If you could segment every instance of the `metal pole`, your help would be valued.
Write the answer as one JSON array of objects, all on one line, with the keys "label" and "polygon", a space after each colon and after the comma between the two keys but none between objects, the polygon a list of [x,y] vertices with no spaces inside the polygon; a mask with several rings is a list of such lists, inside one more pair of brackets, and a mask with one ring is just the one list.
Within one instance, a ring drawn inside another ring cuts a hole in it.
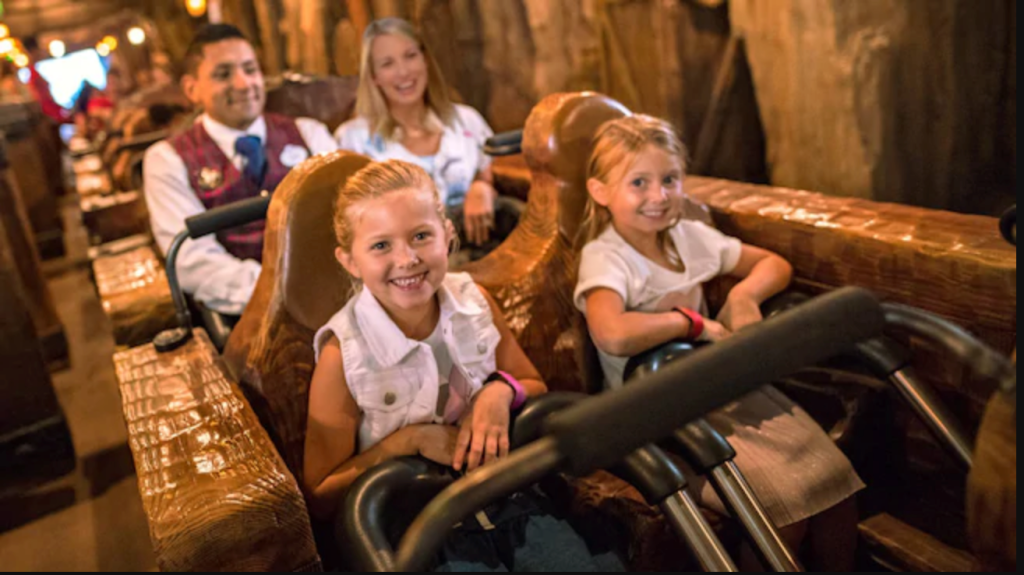
[{"label": "metal pole", "polygon": [[701,512],[698,506],[685,491],[679,491],[661,503],[660,508],[665,516],[688,545],[705,572],[723,572],[734,573],[739,571]]},{"label": "metal pole", "polygon": [[186,230],[176,236],[169,247],[166,259],[166,274],[177,316],[178,325],[190,333],[193,326],[187,303],[179,282],[177,268],[177,258],[183,244],[189,239],[189,234]]},{"label": "metal pole", "polygon": [[755,550],[772,570],[779,572],[804,572],[803,568],[785,543],[736,465],[730,461],[712,470],[711,479],[716,490],[735,519],[741,523]]},{"label": "metal pole", "polygon": [[969,469],[973,468],[973,450],[964,433],[957,423],[957,419],[950,414],[943,403],[938,399],[930,388],[922,384],[912,369],[909,368],[895,372],[890,378],[891,382],[946,449]]}]

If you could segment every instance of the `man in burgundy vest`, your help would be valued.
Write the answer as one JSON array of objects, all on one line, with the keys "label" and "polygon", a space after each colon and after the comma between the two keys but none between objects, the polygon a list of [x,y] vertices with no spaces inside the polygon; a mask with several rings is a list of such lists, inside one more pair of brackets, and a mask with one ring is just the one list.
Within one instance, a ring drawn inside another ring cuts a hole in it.
[{"label": "man in burgundy vest", "polygon": [[[254,50],[238,29],[228,25],[207,25],[198,32],[185,57],[186,70],[181,82],[185,94],[203,113],[188,130],[148,149],[144,161],[144,189],[156,241],[165,253],[175,235],[184,229],[184,220],[203,211],[273,192],[292,168],[311,156],[336,150],[336,142],[323,124],[307,118],[293,118],[263,113],[266,99],[263,77]],[[260,222],[186,243],[179,254],[178,269],[183,289],[214,311],[239,316],[251,296],[260,272],[265,222]]]}]

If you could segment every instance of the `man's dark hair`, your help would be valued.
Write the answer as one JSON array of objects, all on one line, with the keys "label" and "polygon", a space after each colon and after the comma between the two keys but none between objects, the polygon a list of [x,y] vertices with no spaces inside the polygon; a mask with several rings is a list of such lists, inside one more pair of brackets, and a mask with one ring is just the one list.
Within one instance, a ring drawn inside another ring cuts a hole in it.
[{"label": "man's dark hair", "polygon": [[248,38],[235,26],[227,24],[208,24],[201,27],[197,32],[189,46],[184,58],[185,74],[195,75],[204,56],[204,51],[206,46],[214,44],[231,39],[238,39],[249,42]]}]

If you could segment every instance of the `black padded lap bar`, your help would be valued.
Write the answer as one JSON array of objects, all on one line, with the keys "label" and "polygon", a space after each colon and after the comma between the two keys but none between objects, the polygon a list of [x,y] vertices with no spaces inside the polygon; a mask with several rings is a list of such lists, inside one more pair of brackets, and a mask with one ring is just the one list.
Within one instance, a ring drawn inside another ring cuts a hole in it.
[{"label": "black padded lap bar", "polygon": [[[613,467],[610,471],[634,486],[650,505],[658,505],[670,496],[686,487],[688,483],[682,473],[659,448],[649,445],[637,450],[626,457],[624,461]],[[584,393],[552,392],[535,398],[531,398],[513,423],[512,444],[515,449],[532,442],[540,437],[546,421],[550,416],[589,398]]]},{"label": "black padded lap bar", "polygon": [[197,239],[221,231],[241,226],[265,219],[271,200],[271,196],[260,196],[210,210],[187,219],[186,225],[190,238]]},{"label": "black padded lap bar", "polygon": [[512,421],[511,440],[512,449],[517,449],[535,441],[542,436],[547,419],[553,414],[588,398],[586,394],[566,392],[551,392],[528,400],[519,414]]},{"label": "black padded lap bar", "polygon": [[364,572],[385,572],[394,570],[394,551],[388,539],[389,521],[395,520],[392,504],[403,494],[415,493],[428,501],[454,482],[453,477],[439,466],[420,458],[405,457],[384,463],[364,473],[349,489],[335,526],[343,550],[348,558],[349,566]]},{"label": "black padded lap bar", "polygon": [[881,305],[871,292],[857,288],[846,288],[824,296],[689,356],[687,361],[675,363],[626,388],[610,392],[552,416],[548,428],[568,462],[570,473],[582,476],[595,470],[609,467],[640,447],[661,440],[683,425],[781,377],[849,351],[857,343],[881,336],[885,321]]}]

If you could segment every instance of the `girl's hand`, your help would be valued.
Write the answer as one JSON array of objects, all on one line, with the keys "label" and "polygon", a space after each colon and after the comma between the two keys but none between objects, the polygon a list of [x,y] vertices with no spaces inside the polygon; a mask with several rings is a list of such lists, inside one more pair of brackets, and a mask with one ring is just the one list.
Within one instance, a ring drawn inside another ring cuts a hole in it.
[{"label": "girl's hand", "polygon": [[715,321],[705,319],[705,330],[700,339],[700,340],[714,343],[731,337],[733,334],[730,330],[720,323]]},{"label": "girl's hand", "polygon": [[493,186],[486,182],[477,179],[471,186],[466,196],[464,207],[464,225],[467,239],[470,243],[480,246],[484,244],[489,240],[495,225],[495,201],[497,193]]},{"label": "girl's hand", "polygon": [[469,412],[464,416],[455,448],[453,468],[460,471],[464,468],[469,472],[508,455],[510,447],[509,435],[510,407],[515,398],[515,393],[507,384],[496,382],[488,385],[478,393]]},{"label": "girl's hand", "polygon": [[452,466],[453,456],[458,435],[458,430],[452,426],[438,425],[415,425],[403,428],[403,432],[408,433],[407,440],[410,448],[404,450],[406,455],[418,455],[444,466]]},{"label": "girl's hand", "polygon": [[754,299],[747,297],[730,295],[726,304],[721,311],[717,319],[732,332],[737,332],[745,328],[763,321],[763,316],[759,305]]}]

